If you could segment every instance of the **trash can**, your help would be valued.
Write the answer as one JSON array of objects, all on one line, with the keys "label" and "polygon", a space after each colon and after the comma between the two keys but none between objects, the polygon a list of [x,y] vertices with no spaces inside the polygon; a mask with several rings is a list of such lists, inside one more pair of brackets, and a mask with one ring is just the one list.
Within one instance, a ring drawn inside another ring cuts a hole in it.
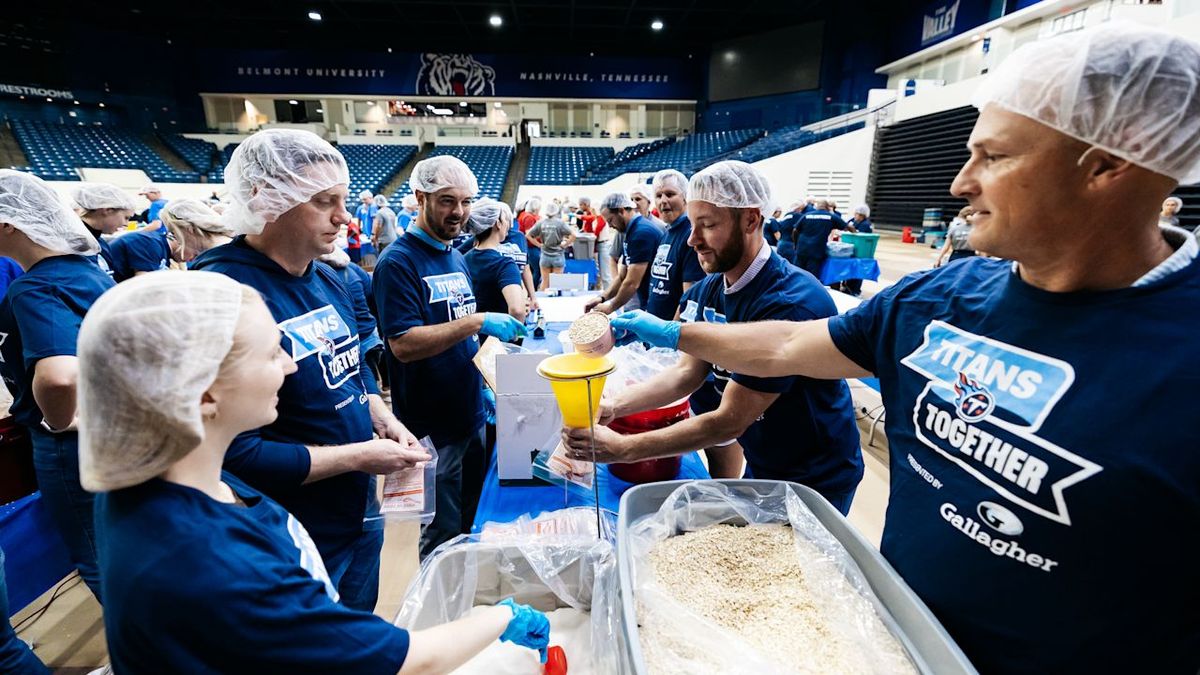
[{"label": "trash can", "polygon": [[589,233],[578,233],[573,244],[573,252],[575,260],[593,260],[595,256],[596,242],[596,235]]},{"label": "trash can", "polygon": [[839,237],[842,242],[854,245],[853,257],[858,258],[874,258],[880,235],[873,233],[844,233]]}]

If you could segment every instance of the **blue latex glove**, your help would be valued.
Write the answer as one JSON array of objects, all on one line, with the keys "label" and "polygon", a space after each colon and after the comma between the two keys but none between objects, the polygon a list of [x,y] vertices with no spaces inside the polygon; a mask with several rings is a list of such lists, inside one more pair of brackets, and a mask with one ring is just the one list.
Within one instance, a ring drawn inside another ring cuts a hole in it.
[{"label": "blue latex glove", "polygon": [[663,347],[671,349],[677,349],[680,335],[681,323],[672,321],[664,321],[653,315],[641,310],[634,311],[610,317],[610,323],[619,344],[626,344],[638,340],[645,342],[654,347]]},{"label": "blue latex glove", "polygon": [[495,395],[492,389],[485,385],[482,389],[486,422],[493,425],[496,423],[496,400]]},{"label": "blue latex glove", "polygon": [[509,607],[513,611],[513,616],[504,632],[500,637],[500,641],[506,641],[538,651],[541,663],[546,663],[550,632],[550,624],[545,614],[529,606],[515,603],[510,597],[497,604]]},{"label": "blue latex glove", "polygon": [[523,323],[508,314],[489,312],[483,315],[483,325],[479,332],[483,335],[491,336],[508,343],[517,337],[526,337],[526,330]]}]

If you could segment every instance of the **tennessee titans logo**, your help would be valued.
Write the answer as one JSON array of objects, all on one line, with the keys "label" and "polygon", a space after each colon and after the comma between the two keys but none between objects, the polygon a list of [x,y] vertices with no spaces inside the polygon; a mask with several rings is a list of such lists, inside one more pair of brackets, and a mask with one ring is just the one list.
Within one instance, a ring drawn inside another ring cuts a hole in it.
[{"label": "tennessee titans logo", "polygon": [[995,406],[995,401],[988,389],[960,372],[958,380],[953,386],[956,393],[956,411],[959,417],[966,421],[971,422],[977,421],[986,417],[992,412]]},{"label": "tennessee titans logo", "polygon": [[326,335],[322,335],[317,337],[315,341],[319,346],[319,352],[329,354],[333,354],[336,350],[336,343]]},{"label": "tennessee titans logo", "polygon": [[468,96],[495,95],[495,70],[479,62],[471,54],[442,54],[426,53],[422,55],[422,64],[417,76],[416,85],[417,91],[422,95],[451,96]]}]

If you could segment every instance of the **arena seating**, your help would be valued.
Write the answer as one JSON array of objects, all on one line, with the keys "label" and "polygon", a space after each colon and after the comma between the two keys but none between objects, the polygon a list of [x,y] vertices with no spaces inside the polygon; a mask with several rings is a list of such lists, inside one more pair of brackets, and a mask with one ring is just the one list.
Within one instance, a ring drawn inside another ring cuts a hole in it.
[{"label": "arena seating", "polygon": [[224,183],[224,170],[238,144],[232,143],[225,146],[220,154],[220,159],[218,163],[214,164],[207,174],[209,183]]},{"label": "arena seating", "polygon": [[[509,146],[464,146],[442,145],[432,150],[426,157],[449,155],[457,157],[468,165],[474,172],[478,180],[480,191],[479,196],[486,196],[496,199],[500,199],[506,182],[513,155],[513,148]],[[393,202],[398,202],[413,191],[407,181],[390,197]]]},{"label": "arena seating", "polygon": [[12,120],[12,130],[17,141],[30,163],[32,172],[46,180],[80,180],[76,168],[106,168],[141,169],[155,182],[199,182],[199,173],[178,171],[169,165],[139,138],[135,134],[115,128],[96,126],[71,126],[32,120]]},{"label": "arena seating", "polygon": [[370,191],[374,194],[378,193],[417,152],[417,145],[403,145],[345,144],[338,146],[339,150],[346,159],[350,172],[351,182],[349,194],[352,201],[356,201],[358,193],[365,189]]},{"label": "arena seating", "polygon": [[806,130],[797,125],[775,130],[749,144],[732,151],[694,163],[685,169],[685,173],[692,174],[702,169],[713,162],[723,160],[738,160],[751,163],[820,142],[864,127],[866,123],[861,121],[849,125],[817,132]]},{"label": "arena seating", "polygon": [[213,158],[218,152],[215,144],[204,140],[189,138],[179,134],[169,134],[159,132],[158,137],[164,144],[200,173],[207,173],[213,166]]},{"label": "arena seating", "polygon": [[563,185],[578,184],[587,169],[613,158],[613,149],[605,147],[559,147],[533,146],[531,150],[530,160],[525,179],[527,183],[549,185]]},{"label": "arena seating", "polygon": [[673,142],[662,143],[655,148],[641,149],[642,144],[633,147],[628,157],[620,159],[620,153],[610,162],[589,172],[582,182],[586,184],[598,184],[606,182],[624,173],[633,172],[648,172],[668,168],[691,167],[695,165],[707,165],[716,157],[746,145],[761,137],[763,133],[761,129],[737,130],[695,134]]}]

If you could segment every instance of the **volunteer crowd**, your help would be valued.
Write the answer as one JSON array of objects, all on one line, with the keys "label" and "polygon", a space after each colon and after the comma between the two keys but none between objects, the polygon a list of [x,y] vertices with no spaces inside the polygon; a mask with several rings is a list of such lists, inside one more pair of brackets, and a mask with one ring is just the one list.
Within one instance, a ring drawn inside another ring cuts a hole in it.
[{"label": "volunteer crowd", "polygon": [[[374,616],[384,530],[373,497],[378,477],[430,459],[418,440],[427,438],[438,454],[436,518],[421,533],[421,556],[470,528],[494,450],[487,441],[495,404],[473,362],[482,338],[516,341],[576,241],[594,248],[598,290],[586,308],[609,314],[621,338],[682,351],[680,366],[602,402],[600,427],[562,431],[574,460],[631,461],[704,450],[712,476],[789,480],[809,486],[846,514],[865,470],[847,378],[877,376],[886,408],[892,487],[881,551],[983,672],[1119,671],[1194,672],[1200,665],[1200,583],[1176,563],[1197,558],[1200,511],[1200,441],[1192,425],[1161,422],[1198,380],[1189,367],[1200,296],[1199,243],[1175,222],[1174,186],[1200,180],[1200,46],[1148,29],[1114,25],[1025,45],[997,68],[975,96],[981,114],[969,142],[971,156],[950,190],[968,202],[933,270],[914,273],[842,316],[819,277],[832,233],[873,229],[865,204],[843,215],[829,198],[803,198],[784,211],[761,173],[741,161],[719,161],[689,178],[672,168],[598,202],[530,198],[516,207],[481,197],[472,169],[449,155],[419,161],[400,209],[366,191],[351,205],[347,164],[335,148],[309,131],[261,130],[237,147],[225,172],[227,204],[163,198],[151,185],[143,213],[120,188],[89,182],[75,187],[71,206],[31,174],[0,170],[0,252],[21,267],[0,304],[0,371],[14,399],[10,412],[30,433],[42,498],[84,581],[103,607],[109,653],[116,673],[219,671],[440,672],[455,668],[498,638],[545,653],[549,628],[544,614],[512,601],[449,624],[410,633]],[[688,397],[694,415],[666,429],[623,437],[603,424]],[[0,639],[0,671],[47,672],[7,625]],[[134,218],[146,226],[115,237]]]}]

